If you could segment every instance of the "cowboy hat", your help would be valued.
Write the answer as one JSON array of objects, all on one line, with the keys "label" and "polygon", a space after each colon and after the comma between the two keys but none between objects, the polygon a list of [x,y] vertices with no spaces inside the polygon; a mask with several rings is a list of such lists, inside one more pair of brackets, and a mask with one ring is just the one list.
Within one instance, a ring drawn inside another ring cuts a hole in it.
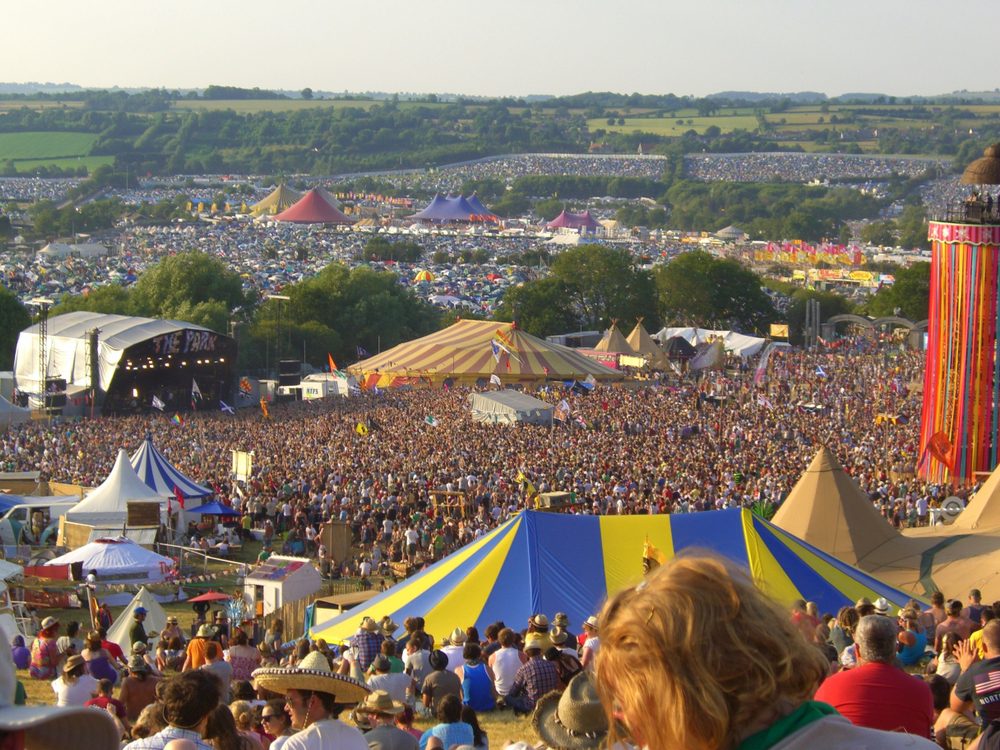
[{"label": "cowboy hat", "polygon": [[547,618],[544,614],[535,614],[530,619],[531,624],[538,628],[543,629],[547,629],[549,626],[549,622]]},{"label": "cowboy hat", "polygon": [[457,628],[450,634],[450,640],[453,645],[457,646],[461,645],[465,643],[467,639],[466,633],[459,628]]},{"label": "cowboy hat", "polygon": [[364,617],[360,626],[361,629],[370,632],[380,632],[380,626],[373,618],[369,617]]},{"label": "cowboy hat", "polygon": [[567,641],[568,637],[566,630],[557,626],[550,631],[550,641],[555,645],[562,645]]},{"label": "cowboy hat", "polygon": [[401,713],[406,709],[401,703],[393,701],[387,692],[383,690],[376,690],[368,694],[363,703],[359,704],[356,709],[358,713],[381,714],[388,714],[393,715]]},{"label": "cowboy hat", "polygon": [[103,750],[119,746],[119,734],[112,719],[104,712],[85,707],[25,706],[14,705],[17,680],[12,654],[6,634],[0,631],[0,732],[7,733],[25,732],[24,746],[33,750],[63,750],[67,747],[73,747],[79,750]]},{"label": "cowboy hat", "polygon": [[399,628],[398,624],[394,622],[391,618],[387,616],[380,622],[383,634],[387,637],[391,637]]},{"label": "cowboy hat", "polygon": [[78,667],[86,664],[86,663],[82,655],[74,655],[69,657],[63,666],[63,672],[67,673]]},{"label": "cowboy hat", "polygon": [[595,750],[603,745],[609,729],[608,720],[593,684],[586,673],[581,673],[572,679],[564,692],[552,691],[538,700],[531,722],[539,736],[549,748],[557,750]]},{"label": "cowboy hat", "polygon": [[259,686],[276,693],[284,694],[290,689],[327,693],[335,696],[337,703],[357,703],[364,700],[370,691],[365,685],[349,677],[333,673],[325,656],[319,652],[310,652],[295,668],[264,668],[256,670],[251,674]]}]

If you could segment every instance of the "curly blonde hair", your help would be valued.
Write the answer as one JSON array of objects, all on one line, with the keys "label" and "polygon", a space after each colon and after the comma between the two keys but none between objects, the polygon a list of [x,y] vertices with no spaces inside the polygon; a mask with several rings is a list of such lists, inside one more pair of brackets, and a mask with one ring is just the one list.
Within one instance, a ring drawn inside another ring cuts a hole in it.
[{"label": "curly blonde hair", "polygon": [[810,699],[830,668],[817,648],[807,642],[783,610],[760,593],[748,576],[728,561],[707,552],[675,556],[638,586],[619,592],[607,603],[601,615],[601,642],[596,661],[596,683],[611,726],[610,746],[621,740],[615,716],[629,729],[640,744],[655,748],[680,747],[691,749],[714,750],[731,743],[735,747],[746,727],[771,713],[779,702],[789,701],[796,706]]}]

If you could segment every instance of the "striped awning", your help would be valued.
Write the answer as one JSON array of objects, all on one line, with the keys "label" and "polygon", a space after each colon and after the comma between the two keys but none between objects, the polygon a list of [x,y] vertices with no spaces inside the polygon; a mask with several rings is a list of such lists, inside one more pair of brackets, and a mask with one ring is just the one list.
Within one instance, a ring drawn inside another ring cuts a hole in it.
[{"label": "striped awning", "polygon": [[[585,380],[589,375],[598,380],[620,379],[624,374],[605,366],[573,349],[540,339],[516,328],[510,323],[460,320],[448,328],[425,337],[399,345],[348,368],[351,373],[362,377],[366,387],[391,385],[399,378],[424,378],[436,383],[449,379],[462,382],[474,382],[479,379],[489,380],[492,375],[497,375],[503,383],[534,382],[545,380]],[[501,350],[496,354],[492,345],[494,340],[504,343],[506,338],[511,354]]]},{"label": "striped awning", "polygon": [[378,620],[388,615],[398,623],[411,616],[425,617],[425,631],[439,634],[474,625],[481,630],[497,620],[520,623],[537,613],[567,612],[570,622],[577,625],[598,612],[608,596],[641,580],[644,543],[647,539],[668,558],[684,550],[709,550],[733,561],[748,571],[760,590],[785,607],[798,598],[816,602],[821,612],[835,612],[863,597],[887,599],[896,609],[906,606],[912,594],[889,585],[806,544],[743,508],[689,514],[624,516],[590,516],[524,511],[490,534],[452,554],[426,570],[344,614],[311,627],[310,637],[339,643],[353,636],[365,615]]},{"label": "striped awning", "polygon": [[153,444],[151,437],[147,437],[141,446],[130,458],[130,463],[142,481],[151,488],[164,495],[175,495],[178,488],[185,498],[202,498],[211,496],[215,492],[196,483],[174,467]]}]

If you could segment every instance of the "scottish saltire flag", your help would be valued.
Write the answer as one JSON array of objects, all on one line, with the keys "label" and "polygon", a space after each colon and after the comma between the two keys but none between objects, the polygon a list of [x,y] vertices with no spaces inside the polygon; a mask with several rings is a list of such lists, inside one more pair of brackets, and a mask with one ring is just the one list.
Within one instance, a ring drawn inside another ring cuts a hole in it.
[{"label": "scottish saltire flag", "polygon": [[164,402],[157,397],[153,395],[152,402],[152,407],[161,411],[162,412],[164,410],[165,406]]},{"label": "scottish saltire flag", "polygon": [[378,396],[384,396],[385,392],[379,389],[376,384],[376,386],[373,386],[373,392]]},{"label": "scottish saltire flag", "polygon": [[227,405],[225,402],[220,399],[220,410],[226,413],[235,415],[235,409],[231,406]]},{"label": "scottish saltire flag", "polygon": [[816,376],[820,378],[825,380],[828,376],[824,369],[821,365],[817,365],[816,372]]}]

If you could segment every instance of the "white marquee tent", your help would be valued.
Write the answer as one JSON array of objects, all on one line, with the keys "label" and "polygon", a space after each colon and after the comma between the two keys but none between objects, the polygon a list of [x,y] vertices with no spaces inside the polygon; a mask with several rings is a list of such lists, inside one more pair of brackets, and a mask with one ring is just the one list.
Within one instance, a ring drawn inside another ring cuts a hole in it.
[{"label": "white marquee tent", "polygon": [[73,563],[82,562],[85,575],[94,570],[98,579],[118,583],[156,583],[164,580],[174,567],[173,560],[146,549],[128,539],[123,537],[115,539],[100,539],[49,561],[44,565],[69,565]]},{"label": "white marquee tent", "polygon": [[668,327],[659,331],[654,337],[662,344],[674,336],[679,336],[694,345],[704,342],[710,337],[721,337],[726,351],[744,357],[749,357],[758,353],[766,342],[765,338],[760,338],[725,330],[713,330],[690,327]]},{"label": "white marquee tent", "polygon": [[114,467],[105,481],[98,487],[87,494],[85,498],[66,514],[66,521],[80,524],[95,525],[122,524],[127,520],[127,503],[132,502],[153,502],[162,504],[166,502],[166,496],[146,485],[132,467],[128,456],[124,449],[120,448]]}]

